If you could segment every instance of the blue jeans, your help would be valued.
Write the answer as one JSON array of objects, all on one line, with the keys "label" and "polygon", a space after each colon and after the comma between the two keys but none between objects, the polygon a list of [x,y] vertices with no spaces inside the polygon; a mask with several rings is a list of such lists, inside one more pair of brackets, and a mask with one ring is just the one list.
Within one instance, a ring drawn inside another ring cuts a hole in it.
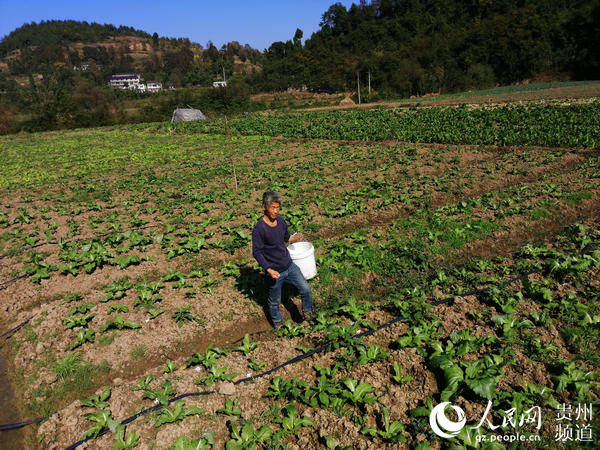
[{"label": "blue jeans", "polygon": [[306,313],[312,312],[313,305],[312,296],[312,290],[302,274],[300,269],[296,264],[292,262],[288,269],[280,273],[280,277],[276,280],[267,274],[267,284],[269,296],[269,311],[273,323],[281,322],[283,318],[279,308],[281,301],[281,294],[283,283],[292,284],[297,288],[301,296],[302,302],[302,310]]}]

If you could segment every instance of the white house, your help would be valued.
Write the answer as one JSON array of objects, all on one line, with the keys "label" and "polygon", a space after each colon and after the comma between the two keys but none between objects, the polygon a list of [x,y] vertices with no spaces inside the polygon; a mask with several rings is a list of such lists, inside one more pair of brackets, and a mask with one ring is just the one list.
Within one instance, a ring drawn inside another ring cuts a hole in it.
[{"label": "white house", "polygon": [[147,91],[150,92],[158,92],[162,90],[162,83],[154,82],[149,82],[151,81],[147,82]]},{"label": "white house", "polygon": [[140,83],[140,76],[133,74],[118,74],[110,76],[109,83],[110,87],[118,89],[127,89],[125,88],[133,89],[137,89],[137,87]]}]

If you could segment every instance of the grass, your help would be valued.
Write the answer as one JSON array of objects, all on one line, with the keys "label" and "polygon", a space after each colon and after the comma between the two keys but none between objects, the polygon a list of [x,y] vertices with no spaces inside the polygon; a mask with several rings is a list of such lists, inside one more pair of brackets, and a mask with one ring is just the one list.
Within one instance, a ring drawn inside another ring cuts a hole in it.
[{"label": "grass", "polygon": [[87,363],[83,362],[80,354],[71,354],[56,363],[53,370],[57,377],[58,383],[48,384],[44,383],[32,392],[32,399],[28,406],[28,414],[37,416],[49,414],[57,410],[60,406],[79,398],[83,398],[105,383],[104,376],[112,370],[109,362],[105,360],[99,364]]},{"label": "grass", "polygon": [[28,323],[24,328],[25,328],[25,340],[31,343],[35,343],[38,339],[38,335]]},{"label": "grass", "polygon": [[580,192],[568,194],[567,196],[566,203],[572,206],[581,204],[583,201],[589,199],[593,197],[592,193],[588,191],[580,191]]},{"label": "grass", "polygon": [[534,210],[533,210],[530,215],[531,219],[536,220],[544,219],[545,218],[549,216],[550,216],[550,212],[547,209],[543,208],[538,208]]},{"label": "grass", "polygon": [[197,314],[194,319],[200,329],[204,329],[206,326],[206,321],[204,317],[200,314]]},{"label": "grass", "polygon": [[115,333],[110,333],[112,334],[105,335],[101,335],[98,339],[98,344],[103,347],[110,345],[115,339]]},{"label": "grass", "polygon": [[147,349],[145,345],[141,344],[137,346],[132,350],[132,357],[137,358],[141,358],[145,356]]},{"label": "grass", "polygon": [[65,298],[65,301],[69,302],[78,301],[82,299],[83,299],[83,294],[78,292],[74,292],[72,293],[67,293],[64,298]]},{"label": "grass", "polygon": [[58,379],[64,380],[68,377],[76,372],[81,369],[81,356],[78,354],[71,354],[66,356],[55,365],[53,369]]},{"label": "grass", "polygon": [[231,310],[233,311],[225,312],[220,312],[219,315],[222,319],[228,321],[232,320],[235,314],[235,311]]}]

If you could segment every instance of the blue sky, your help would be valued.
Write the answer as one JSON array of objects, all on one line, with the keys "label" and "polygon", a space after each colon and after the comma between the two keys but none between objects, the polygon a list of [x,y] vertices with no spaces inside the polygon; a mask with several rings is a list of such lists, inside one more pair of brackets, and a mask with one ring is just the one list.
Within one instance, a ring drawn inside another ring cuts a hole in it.
[{"label": "blue sky", "polygon": [[[68,19],[129,26],[166,37],[186,37],[205,46],[210,39],[219,49],[225,42],[238,41],[242,44],[247,44],[262,51],[273,42],[291,40],[297,27],[304,31],[304,40],[318,29],[322,14],[337,0],[273,0],[255,1],[231,0],[224,2],[197,0],[177,0],[159,2],[135,0],[107,0],[99,2],[80,0],[32,0],[0,0],[0,39],[23,24],[45,20],[63,20]],[[353,1],[338,0],[348,8]]]}]

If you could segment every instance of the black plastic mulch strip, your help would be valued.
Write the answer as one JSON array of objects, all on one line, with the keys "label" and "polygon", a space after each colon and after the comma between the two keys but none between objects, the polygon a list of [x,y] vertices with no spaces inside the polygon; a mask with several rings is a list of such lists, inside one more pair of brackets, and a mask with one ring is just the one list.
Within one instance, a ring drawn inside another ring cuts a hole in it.
[{"label": "black plastic mulch strip", "polygon": [[1,338],[5,337],[8,338],[8,335],[13,333],[15,332],[24,326],[28,323],[34,318],[36,314],[33,315],[33,316],[21,323],[15,327],[3,333],[0,337]]},{"label": "black plastic mulch strip", "polygon": [[[164,406],[159,404],[148,408],[141,411],[136,414],[129,417],[121,422],[122,425],[126,425],[138,418],[145,415],[158,410]],[[67,447],[66,450],[72,450],[91,439],[95,439],[104,435],[110,431],[108,428],[104,428],[99,432],[97,436],[85,438]],[[169,400],[168,403],[169,404],[183,398],[194,396],[202,396],[216,393],[218,391],[204,391],[202,392],[190,393],[182,394]]]},{"label": "black plastic mulch strip", "polygon": [[53,413],[49,415],[44,417],[43,417],[24,422],[16,423],[14,424],[0,425],[0,431],[3,431],[12,430],[36,423],[39,423],[46,420],[50,417],[56,413]]},{"label": "black plastic mulch strip", "polygon": [[10,284],[20,279],[25,278],[33,274],[33,272],[29,273],[26,273],[18,276],[14,278],[4,282],[0,283],[0,289],[2,289],[9,285]]}]

